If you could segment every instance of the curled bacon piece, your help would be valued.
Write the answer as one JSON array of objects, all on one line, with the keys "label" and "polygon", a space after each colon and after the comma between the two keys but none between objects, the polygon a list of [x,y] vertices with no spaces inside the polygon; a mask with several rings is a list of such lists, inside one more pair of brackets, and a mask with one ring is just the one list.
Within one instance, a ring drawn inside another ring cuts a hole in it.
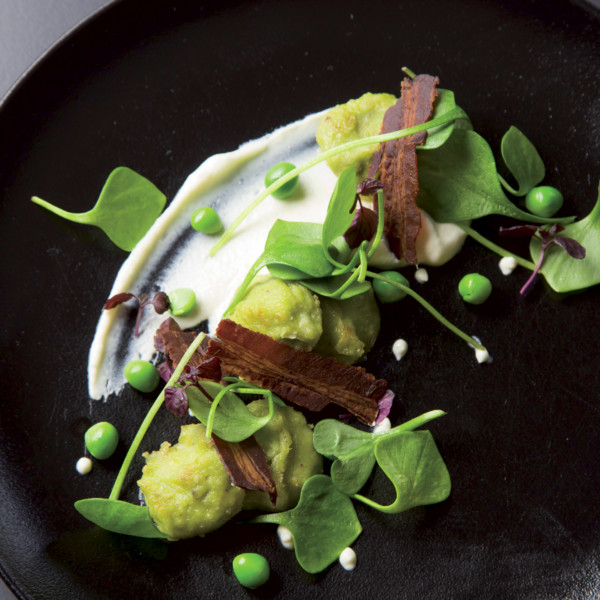
[{"label": "curled bacon piece", "polygon": [[[375,177],[378,173],[384,186],[384,230],[389,246],[398,259],[403,258],[410,264],[417,264],[416,247],[416,239],[421,227],[421,215],[415,201],[418,191],[418,179],[416,145],[424,143],[426,136],[426,131],[415,135],[384,142],[374,154],[368,172],[368,177]],[[430,119],[433,111],[433,103],[437,94],[436,87],[439,83],[439,78],[428,75],[418,75],[413,79],[405,78],[401,85],[401,98],[385,112],[381,130],[382,134],[410,127],[424,123]]]},{"label": "curled bacon piece", "polygon": [[213,434],[211,439],[228,474],[232,483],[237,486],[247,490],[254,490],[268,493],[273,507],[276,507],[277,492],[270,468],[267,462],[265,452],[253,436],[237,443],[225,441]]},{"label": "curled bacon piece", "polygon": [[218,340],[210,340],[205,356],[218,358],[223,372],[235,375],[264,389],[269,389],[288,401],[313,411],[320,411],[331,403],[341,406],[370,426],[375,420],[379,411],[378,402],[386,392],[387,384],[385,380],[377,379],[362,368],[343,364],[331,358],[323,357],[314,353],[296,349],[282,342],[276,341],[266,335],[252,331],[226,318],[220,322],[216,332]]}]

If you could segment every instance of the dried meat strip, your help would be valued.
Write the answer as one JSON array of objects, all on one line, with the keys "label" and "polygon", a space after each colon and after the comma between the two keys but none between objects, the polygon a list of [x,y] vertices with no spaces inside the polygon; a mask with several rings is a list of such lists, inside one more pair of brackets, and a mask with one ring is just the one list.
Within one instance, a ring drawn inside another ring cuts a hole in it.
[{"label": "dried meat strip", "polygon": [[[426,136],[426,131],[411,136],[405,137],[383,143],[373,156],[367,176],[373,178],[378,174],[384,186],[384,231],[390,248],[399,259],[403,258],[410,264],[417,264],[416,247],[416,239],[421,227],[421,215],[415,201],[418,191],[418,179],[416,145],[424,143]],[[424,123],[430,119],[433,112],[433,103],[437,94],[438,78],[428,75],[418,75],[413,79],[405,78],[401,84],[401,98],[385,112],[381,133],[386,133],[406,128]]]},{"label": "dried meat strip", "polygon": [[211,439],[228,474],[233,484],[247,490],[254,490],[268,493],[273,507],[275,507],[277,498],[277,492],[270,468],[267,462],[265,452],[253,436],[237,443],[225,441],[213,434]]},{"label": "dried meat strip", "polygon": [[341,406],[367,424],[373,424],[378,414],[378,401],[385,393],[387,386],[386,380],[377,379],[362,368],[343,364],[333,359],[295,348],[264,335],[250,330],[230,320],[221,320],[216,332],[218,340],[210,340],[205,356],[219,358],[223,372],[233,374],[265,389],[269,389],[288,401],[313,411],[320,411],[332,402]]},{"label": "dried meat strip", "polygon": [[[160,325],[155,334],[154,342],[156,349],[164,354],[166,358],[174,368],[176,367],[195,338],[197,334],[196,332],[188,332],[182,331],[176,321],[171,318],[169,318]],[[199,367],[204,360],[203,352],[200,348],[191,357],[187,364],[191,367]]]}]

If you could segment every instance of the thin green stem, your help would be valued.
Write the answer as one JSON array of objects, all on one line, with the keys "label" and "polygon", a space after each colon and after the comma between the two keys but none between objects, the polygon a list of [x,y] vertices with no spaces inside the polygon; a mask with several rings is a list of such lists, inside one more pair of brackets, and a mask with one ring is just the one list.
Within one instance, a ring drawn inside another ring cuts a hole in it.
[{"label": "thin green stem", "polygon": [[211,404],[207,420],[206,427],[206,438],[211,439],[214,422],[216,411],[219,404],[221,400],[228,392],[233,391],[244,386],[243,383],[236,382],[231,384],[227,386],[218,393]]},{"label": "thin green stem", "polygon": [[413,298],[420,304],[442,324],[456,335],[478,350],[486,350],[486,348],[479,342],[465,333],[447,319],[435,308],[421,296],[409,287],[388,278],[377,273],[368,271],[367,275],[375,279],[379,279],[386,282],[395,287],[402,290]]},{"label": "thin green stem", "polygon": [[367,258],[369,259],[372,257],[380,243],[383,235],[384,225],[384,202],[383,191],[379,190],[377,194],[377,211],[378,221],[376,233],[367,251]]},{"label": "thin green stem", "polygon": [[63,218],[70,221],[85,224],[90,223],[93,210],[82,213],[76,213],[67,211],[56,206],[34,195],[31,199],[33,203],[34,203]]},{"label": "thin green stem", "polygon": [[414,79],[416,76],[416,74],[409,68],[405,66],[401,68],[402,72],[406,74],[410,79]]},{"label": "thin green stem", "polygon": [[490,241],[475,230],[469,226],[462,224],[457,224],[465,233],[490,250],[503,257],[512,257],[521,266],[530,270],[535,270],[536,266],[533,262],[527,260],[506,250]]},{"label": "thin green stem", "polygon": [[207,335],[201,332],[195,338],[186,351],[172,375],[155,401],[148,412],[131,444],[121,467],[109,496],[109,500],[118,500],[127,473],[134,457],[154,417],[160,408],[164,401],[166,388],[173,385],[177,382],[189,360]]},{"label": "thin green stem", "polygon": [[211,249],[210,256],[214,256],[233,236],[237,228],[258,205],[271,194],[288,181],[318,164],[344,152],[367,145],[372,145],[412,135],[450,122],[463,117],[463,110],[456,107],[443,115],[419,125],[388,133],[368,137],[342,144],[319,154],[319,155],[287,173],[264,190],[241,212],[231,225],[227,228],[218,241]]},{"label": "thin green stem", "polygon": [[360,264],[358,268],[359,272],[358,279],[359,282],[364,282],[366,278],[368,262],[367,255],[365,251],[364,246],[367,242],[363,242],[359,248]]},{"label": "thin green stem", "polygon": [[348,278],[338,289],[333,297],[340,298],[342,294],[353,282],[357,280],[360,274],[360,266],[355,268],[352,274]]},{"label": "thin green stem", "polygon": [[498,172],[497,176],[502,186],[510,193],[517,196],[519,195],[519,191],[514,189]]}]

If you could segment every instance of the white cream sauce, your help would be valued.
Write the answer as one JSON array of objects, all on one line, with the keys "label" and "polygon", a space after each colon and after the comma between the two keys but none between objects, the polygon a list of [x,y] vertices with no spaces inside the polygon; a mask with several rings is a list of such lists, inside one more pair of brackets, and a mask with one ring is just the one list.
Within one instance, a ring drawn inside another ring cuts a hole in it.
[{"label": "white cream sauce", "polygon": [[356,566],[357,562],[357,556],[355,551],[350,547],[346,547],[340,555],[339,560],[340,565],[346,570],[349,571],[353,570]]},{"label": "white cream sauce", "polygon": [[511,256],[507,256],[500,259],[499,264],[499,268],[503,275],[507,276],[511,274],[515,270],[517,266],[517,262],[515,258]]},{"label": "white cream sauce", "polygon": [[[336,178],[324,162],[301,175],[299,188],[289,199],[279,200],[269,197],[257,207],[240,227],[233,238],[211,259],[208,254],[218,238],[195,232],[190,225],[190,214],[200,206],[209,205],[217,210],[226,228],[264,188],[264,175],[271,166],[283,160],[299,165],[318,155],[315,133],[323,113],[316,113],[243,145],[235,151],[210,157],[188,177],[172,202],[124,262],[107,297],[123,292],[152,294],[159,289],[166,292],[182,287],[190,288],[196,293],[197,305],[193,312],[177,319],[182,328],[194,327],[208,318],[210,332],[214,330],[236,289],[263,249],[268,232],[276,219],[295,221],[323,222]],[[88,370],[89,395],[97,400],[119,392],[126,382],[123,373],[124,366],[133,359],[151,360],[154,354],[153,333],[167,315],[156,315],[150,306],[144,308],[139,337],[134,338],[132,320],[136,310],[133,302],[101,313],[89,355]],[[466,234],[456,226],[436,223],[424,213],[422,230],[417,240],[417,256],[420,264],[442,265],[460,250]],[[381,244],[372,264],[383,268],[398,267],[401,263]]]}]

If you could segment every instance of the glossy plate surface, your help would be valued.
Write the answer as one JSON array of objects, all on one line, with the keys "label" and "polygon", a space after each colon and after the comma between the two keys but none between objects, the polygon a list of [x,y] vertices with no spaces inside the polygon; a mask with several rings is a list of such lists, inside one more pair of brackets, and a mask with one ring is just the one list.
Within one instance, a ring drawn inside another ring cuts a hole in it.
[{"label": "glossy plate surface", "polygon": [[[600,108],[597,93],[600,70],[598,14],[561,0],[488,2],[471,0],[416,2],[174,2],[119,1],[80,28],[45,58],[0,107],[1,362],[3,379],[0,413],[0,570],[20,597],[29,599],[234,598],[535,598],[596,597],[600,588],[599,428],[600,289],[557,299],[540,281],[525,299],[517,294],[527,275],[522,269],[507,279],[499,273],[496,256],[471,242],[444,268],[433,270],[422,293],[452,321],[482,338],[493,355],[493,365],[478,366],[471,351],[410,301],[384,309],[381,342],[366,366],[389,381],[399,397],[392,416],[397,423],[436,407],[449,413],[430,427],[453,478],[453,495],[440,505],[389,517],[358,506],[364,531],[356,543],[359,565],[351,574],[334,565],[319,576],[306,575],[280,545],[271,526],[232,525],[206,538],[169,545],[111,534],[90,526],[71,507],[77,498],[107,495],[126,447],[87,477],[78,476],[73,466],[83,451],[83,432],[92,421],[111,420],[129,442],[151,401],[130,392],[101,404],[87,399],[87,354],[101,307],[124,256],[100,231],[64,222],[28,202],[34,193],[71,210],[87,210],[94,202],[108,172],[124,164],[151,178],[171,199],[188,174],[210,154],[229,150],[278,126],[369,91],[398,92],[402,66],[438,75],[497,153],[502,133],[515,124],[531,138],[547,163],[547,183],[560,187],[566,198],[564,214],[587,215],[597,198]],[[240,588],[232,574],[232,557],[245,550],[263,553],[272,563],[270,583],[252,593]],[[455,293],[462,275],[475,270],[490,276],[495,287],[493,300],[480,307],[466,307]],[[163,413],[143,446],[151,449],[176,436],[178,422]],[[391,357],[390,344],[399,336],[409,341],[409,353],[399,364]],[[369,494],[386,499],[392,492],[380,474],[370,485]],[[493,220],[481,227],[491,237],[501,222]],[[130,478],[126,492],[135,499],[135,477]]]}]

